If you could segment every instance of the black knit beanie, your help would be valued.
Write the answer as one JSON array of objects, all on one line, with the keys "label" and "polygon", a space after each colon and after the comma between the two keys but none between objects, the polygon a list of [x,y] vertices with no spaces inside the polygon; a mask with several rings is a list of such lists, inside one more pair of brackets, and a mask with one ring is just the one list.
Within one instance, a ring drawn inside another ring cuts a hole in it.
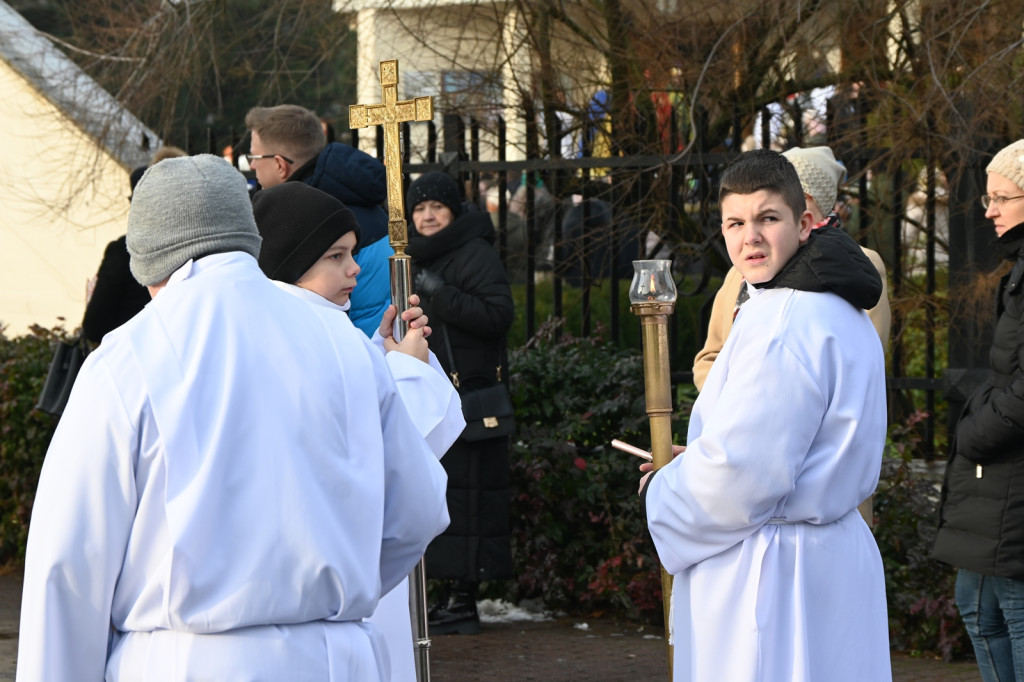
[{"label": "black knit beanie", "polygon": [[353,213],[340,201],[329,194],[300,182],[287,182],[258,192],[253,199],[253,212],[263,242],[258,261],[260,267],[269,278],[291,284],[297,282],[327,251],[340,237],[351,231],[355,232],[358,244],[359,226]]},{"label": "black knit beanie", "polygon": [[431,171],[422,175],[410,185],[406,197],[406,209],[410,215],[417,204],[430,200],[437,201],[447,206],[451,211],[454,218],[460,216],[461,201],[457,183],[450,175],[441,171]]}]

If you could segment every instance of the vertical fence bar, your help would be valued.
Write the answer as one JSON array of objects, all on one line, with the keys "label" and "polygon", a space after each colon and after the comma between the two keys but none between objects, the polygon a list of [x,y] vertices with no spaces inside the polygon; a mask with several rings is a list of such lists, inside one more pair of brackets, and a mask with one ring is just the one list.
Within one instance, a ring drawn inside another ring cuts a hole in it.
[{"label": "vertical fence bar", "polygon": [[794,146],[803,147],[804,143],[803,109],[798,96],[794,96],[793,101],[792,121],[793,123],[793,137],[795,142]]},{"label": "vertical fence bar", "polygon": [[[526,247],[526,338],[532,338],[536,333],[537,326],[536,313],[536,285],[535,281],[536,265],[536,246],[537,236],[535,200],[536,171],[528,171],[521,176],[521,183],[525,183],[525,225]],[[526,100],[524,104],[524,114],[526,125],[526,156],[533,159],[540,158],[537,119],[532,100]]]},{"label": "vertical fence bar", "polygon": [[[620,341],[618,288],[619,279],[618,274],[618,259],[620,248],[620,222],[617,218],[617,205],[615,199],[615,184],[614,179],[611,185],[610,204],[610,217],[611,221],[609,239],[609,271],[608,276],[610,315],[610,332],[611,338],[615,344]],[[626,220],[630,222],[635,207],[639,213],[641,185],[639,181],[639,175],[644,171],[638,170],[631,171],[638,175],[633,181],[631,191],[623,194]]]},{"label": "vertical fence bar", "polygon": [[[470,146],[469,159],[472,161],[480,161],[480,126],[479,121],[474,117],[470,117]],[[471,187],[471,197],[473,202],[479,206],[480,202],[479,186],[480,184],[480,172],[474,168],[470,173]]]},{"label": "vertical fence bar", "polygon": [[[904,283],[904,255],[902,245],[903,218],[900,211],[894,206],[891,218],[892,219],[891,240],[893,257],[890,272],[891,276],[890,299],[899,300],[903,297]],[[890,358],[889,369],[892,376],[902,376],[903,366],[903,352],[902,333],[905,320],[899,308],[895,307],[891,310]],[[862,229],[859,234],[866,234]]]},{"label": "vertical fence bar", "polygon": [[[581,331],[589,328],[590,304],[589,291],[586,285],[588,271],[587,266],[587,230],[582,230],[578,244],[573,245],[574,253],[568,253],[568,249],[563,250],[563,262],[568,263],[572,259],[579,263],[580,270],[579,277],[581,292]],[[580,192],[582,199],[580,208],[582,224],[586,225],[589,219],[589,201],[591,174],[591,168],[583,167],[581,175],[581,185]],[[587,143],[583,146],[582,154],[583,158],[593,158],[593,140],[598,134],[596,124],[591,124],[587,134]]]},{"label": "vertical fence bar", "polygon": [[428,122],[428,135],[427,158],[427,162],[432,164],[437,162],[437,132],[436,123],[432,120]]},{"label": "vertical fence bar", "polygon": [[581,214],[582,226],[579,237],[580,251],[579,261],[580,265],[581,309],[581,335],[588,338],[591,331],[591,298],[590,294],[592,281],[590,265],[592,248],[592,238],[587,227],[590,223],[592,205],[591,200],[594,191],[588,188],[584,190]]},{"label": "vertical fence bar", "polygon": [[727,147],[731,151],[739,151],[742,141],[742,130],[741,119],[738,105],[733,102],[732,109],[732,114],[730,126],[732,133],[730,143]]},{"label": "vertical fence bar", "polygon": [[[925,310],[925,327],[926,341],[925,370],[927,379],[934,379],[936,375],[935,360],[936,352],[935,311],[931,301],[936,291],[935,254],[936,189],[935,174],[936,165],[930,152],[927,156],[926,185],[926,294],[930,301]],[[925,422],[924,455],[926,461],[933,461],[935,457],[935,417],[936,399],[934,390],[928,390],[926,394],[926,410],[929,416]]]},{"label": "vertical fence bar", "polygon": [[[508,257],[508,203],[507,196],[508,184],[507,172],[503,170],[498,175],[497,185],[498,189],[498,207],[499,253],[503,264],[507,267]],[[500,117],[497,122],[498,158],[499,162],[505,162],[507,158],[506,153],[506,127],[504,119]]]},{"label": "vertical fence bar", "polygon": [[[553,263],[551,264],[552,281],[553,313],[554,319],[561,319],[563,315],[563,284],[556,265],[562,260],[559,256],[562,249],[561,241],[562,237],[561,225],[563,214],[563,207],[564,203],[562,199],[564,188],[568,183],[563,181],[564,173],[556,169],[550,175],[550,191],[555,203],[551,229],[551,250]],[[555,116],[552,122],[556,140],[559,142],[553,146],[549,144],[554,158],[562,158],[562,147],[561,142],[563,135],[562,119]],[[562,329],[558,327],[555,333],[560,336]]]},{"label": "vertical fence bar", "polygon": [[[402,191],[404,196],[411,182],[411,178],[409,170],[411,162],[411,126],[409,122],[402,122],[401,127],[400,148],[402,159],[402,178],[403,186]],[[405,206],[406,212],[411,212],[412,206]]]},{"label": "vertical fence bar", "polygon": [[761,124],[760,129],[762,147],[766,149],[771,148],[771,116],[769,107],[765,106],[760,109],[761,116],[760,121]]}]

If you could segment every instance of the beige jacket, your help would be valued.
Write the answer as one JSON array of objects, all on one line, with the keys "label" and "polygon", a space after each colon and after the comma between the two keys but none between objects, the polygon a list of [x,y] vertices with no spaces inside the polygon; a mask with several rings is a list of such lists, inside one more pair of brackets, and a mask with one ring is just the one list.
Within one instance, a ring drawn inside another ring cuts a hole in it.
[{"label": "beige jacket", "polygon": [[[695,385],[700,391],[714,361],[724,344],[733,324],[735,303],[743,281],[742,276],[733,266],[728,272],[714,299],[705,346],[695,356],[693,371]],[[887,282],[885,265],[877,252],[862,247],[863,251],[878,271],[882,280],[882,292],[878,304],[873,308],[867,311],[885,349],[888,349],[891,320],[891,315],[887,292]]]}]

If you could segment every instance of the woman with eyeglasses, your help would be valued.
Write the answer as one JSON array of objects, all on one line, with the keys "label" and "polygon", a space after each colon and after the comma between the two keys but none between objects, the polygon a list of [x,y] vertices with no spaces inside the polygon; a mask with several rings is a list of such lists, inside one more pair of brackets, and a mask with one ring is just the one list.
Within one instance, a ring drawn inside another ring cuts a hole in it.
[{"label": "woman with eyeglasses", "polygon": [[1019,140],[999,151],[987,167],[987,193],[981,199],[986,218],[993,222],[996,249],[1015,265],[998,285],[997,318],[989,357],[990,371],[986,382],[970,397],[957,424],[943,485],[934,557],[958,567],[956,601],[973,645],[984,682],[1024,681],[1024,291],[1024,140]]}]

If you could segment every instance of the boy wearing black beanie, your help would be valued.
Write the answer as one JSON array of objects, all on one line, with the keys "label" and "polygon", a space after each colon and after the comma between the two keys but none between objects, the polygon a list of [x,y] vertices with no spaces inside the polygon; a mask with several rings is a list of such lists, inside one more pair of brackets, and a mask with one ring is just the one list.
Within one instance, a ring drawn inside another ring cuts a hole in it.
[{"label": "boy wearing black beanie", "polygon": [[359,227],[352,212],[335,198],[317,189],[298,183],[287,183],[258,192],[253,199],[253,211],[263,242],[259,257],[260,268],[271,279],[307,289],[346,309],[360,269],[354,259],[359,237]]},{"label": "boy wearing black beanie", "polygon": [[[259,257],[260,268],[282,289],[314,304],[348,311],[349,297],[360,269],[353,258],[358,234],[358,226],[352,212],[333,196],[302,183],[290,182],[259,191],[253,199],[254,216],[264,242]],[[402,400],[436,457],[441,458],[465,427],[459,397],[435,356],[427,350],[426,336],[430,331],[416,295],[409,298],[412,307],[403,314],[411,330],[399,344],[390,336],[396,310],[394,305],[388,306],[371,341],[384,355]],[[407,582],[403,582],[382,597],[377,609],[369,620],[383,632],[387,640],[393,679],[413,679],[415,675]]]}]

